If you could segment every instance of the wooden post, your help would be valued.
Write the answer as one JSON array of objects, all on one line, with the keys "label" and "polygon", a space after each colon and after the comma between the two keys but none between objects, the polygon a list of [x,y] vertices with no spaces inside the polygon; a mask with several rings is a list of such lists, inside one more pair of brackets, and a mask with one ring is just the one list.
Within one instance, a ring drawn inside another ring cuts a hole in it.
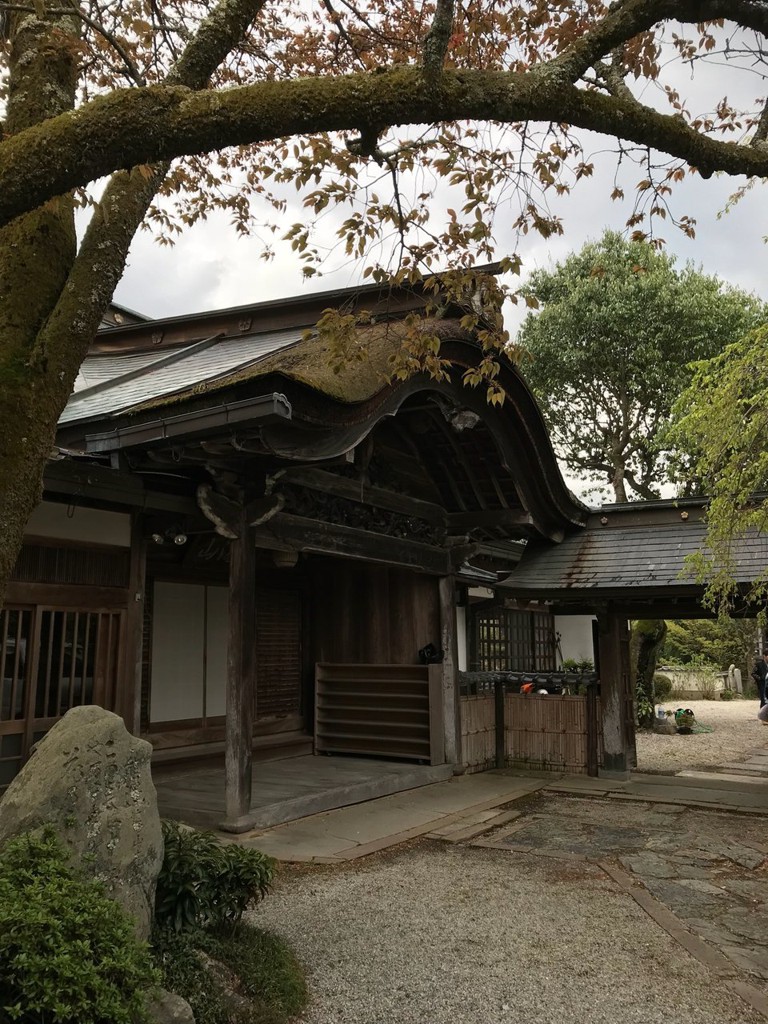
[{"label": "wooden post", "polygon": [[239,536],[231,542],[230,552],[229,607],[229,629],[227,659],[228,669],[226,703],[225,756],[226,782],[226,820],[222,827],[233,828],[250,810],[252,779],[252,744],[255,684],[255,544],[243,511],[240,521]]},{"label": "wooden post", "polygon": [[441,645],[444,655],[442,665],[443,697],[443,719],[445,759],[448,764],[459,765],[462,759],[461,745],[460,702],[458,675],[458,650],[456,620],[455,581],[452,575],[439,578],[439,595],[441,638]]},{"label": "wooden post", "polygon": [[141,731],[142,679],[143,661],[144,617],[146,602],[146,559],[147,543],[143,533],[143,524],[139,512],[132,515],[129,590],[126,612],[125,649],[123,660],[123,694],[119,696],[118,711],[122,716],[129,731],[138,736]]},{"label": "wooden post", "polygon": [[626,695],[627,687],[625,658],[622,651],[622,640],[626,625],[623,630],[620,618],[613,609],[598,613],[600,680],[603,740],[603,753],[602,764],[598,773],[602,777],[629,779],[629,748],[626,723],[627,718]]},{"label": "wooden post", "polygon": [[497,677],[494,684],[495,724],[495,765],[498,770],[506,767],[505,728],[505,682]]},{"label": "wooden post", "polygon": [[599,771],[598,756],[599,751],[598,738],[599,725],[597,715],[597,695],[595,683],[591,683],[586,686],[585,703],[586,727],[586,755],[587,775],[596,777]]}]

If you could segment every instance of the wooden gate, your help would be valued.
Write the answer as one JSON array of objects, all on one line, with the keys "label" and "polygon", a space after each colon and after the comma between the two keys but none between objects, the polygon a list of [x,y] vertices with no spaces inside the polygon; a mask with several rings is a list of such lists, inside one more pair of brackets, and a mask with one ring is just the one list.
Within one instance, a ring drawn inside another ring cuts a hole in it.
[{"label": "wooden gate", "polygon": [[95,608],[58,608],[37,606],[7,606],[0,614],[0,665],[2,669],[2,688],[0,692],[0,790],[8,785],[29,756],[30,749],[70,708],[87,704],[97,704],[109,709],[115,707],[124,631],[124,611]]}]

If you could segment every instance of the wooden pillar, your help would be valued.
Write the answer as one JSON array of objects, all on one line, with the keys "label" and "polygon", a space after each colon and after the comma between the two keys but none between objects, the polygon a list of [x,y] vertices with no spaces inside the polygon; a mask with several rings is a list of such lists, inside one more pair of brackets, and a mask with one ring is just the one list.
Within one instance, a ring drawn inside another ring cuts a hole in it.
[{"label": "wooden pillar", "polygon": [[236,831],[238,820],[247,815],[250,809],[252,780],[252,741],[255,694],[255,545],[252,531],[248,526],[243,511],[238,530],[239,536],[231,541],[230,550],[229,607],[229,628],[227,658],[228,667],[226,701],[225,755],[226,817],[223,827]]},{"label": "wooden pillar", "polygon": [[627,658],[623,649],[626,645],[626,622],[610,608],[598,613],[598,630],[603,743],[603,755],[599,773],[600,777],[629,778],[630,752],[627,731],[628,715],[631,715],[631,706],[627,709]]},{"label": "wooden pillar", "polygon": [[453,576],[446,576],[439,579],[439,593],[441,644],[444,655],[442,666],[443,727],[444,731],[445,757],[447,763],[457,765],[461,763],[460,699],[458,677],[458,649],[456,619],[455,581]]},{"label": "wooden pillar", "polygon": [[146,604],[146,559],[147,543],[143,533],[143,523],[139,512],[132,515],[129,590],[126,612],[125,647],[122,672],[123,680],[117,709],[124,719],[127,729],[137,737],[141,731],[141,714],[144,630],[144,616]]}]

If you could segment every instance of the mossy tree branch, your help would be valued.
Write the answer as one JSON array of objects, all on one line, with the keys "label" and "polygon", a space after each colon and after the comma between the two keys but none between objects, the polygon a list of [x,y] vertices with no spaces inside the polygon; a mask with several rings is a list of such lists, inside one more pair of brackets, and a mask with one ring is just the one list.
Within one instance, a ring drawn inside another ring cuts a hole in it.
[{"label": "mossy tree branch", "polygon": [[717,169],[733,175],[768,176],[768,148],[729,143],[698,133],[679,116],[670,116],[631,102],[550,80],[546,63],[526,73],[444,71],[438,94],[424,81],[419,68],[401,67],[375,75],[332,76],[263,83],[222,91],[193,92],[179,87],[158,87],[117,93],[24,131],[0,145],[0,224],[52,198],[118,169],[212,151],[228,146],[268,141],[287,136],[327,131],[364,130],[367,126],[424,124],[450,120],[490,120],[502,123],[559,120],[657,149],[689,162],[707,176]]}]

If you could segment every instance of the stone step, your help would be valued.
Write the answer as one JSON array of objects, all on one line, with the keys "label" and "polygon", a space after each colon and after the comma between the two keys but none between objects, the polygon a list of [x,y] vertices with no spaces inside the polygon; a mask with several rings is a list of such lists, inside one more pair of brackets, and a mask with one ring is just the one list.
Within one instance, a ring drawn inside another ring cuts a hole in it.
[{"label": "stone step", "polygon": [[739,773],[746,773],[757,776],[768,778],[768,763],[764,764],[759,764],[750,761],[746,762],[726,762],[718,767],[717,772],[728,771]]},{"label": "stone step", "polygon": [[734,776],[727,778],[715,772],[705,773],[686,772],[676,775],[653,775],[633,772],[631,776],[630,786],[639,785],[645,790],[652,787],[660,792],[669,787],[724,790],[735,792],[744,791],[743,776]]},{"label": "stone step", "polygon": [[768,777],[753,776],[724,772],[711,772],[689,770],[678,773],[675,779],[696,779],[699,785],[703,783],[714,788],[729,790],[733,789],[738,790],[745,785],[762,787],[768,790]]}]

